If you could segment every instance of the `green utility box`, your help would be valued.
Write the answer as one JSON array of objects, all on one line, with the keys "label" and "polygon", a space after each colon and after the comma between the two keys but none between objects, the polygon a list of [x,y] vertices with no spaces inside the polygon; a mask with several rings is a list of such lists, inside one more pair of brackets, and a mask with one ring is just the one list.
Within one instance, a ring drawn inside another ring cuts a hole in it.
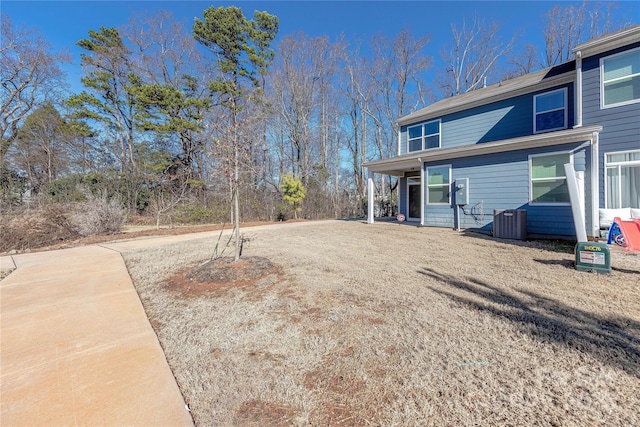
[{"label": "green utility box", "polygon": [[596,273],[609,274],[611,271],[611,267],[610,250],[606,244],[597,242],[578,242],[575,247],[575,265],[577,270],[581,271],[598,272]]}]

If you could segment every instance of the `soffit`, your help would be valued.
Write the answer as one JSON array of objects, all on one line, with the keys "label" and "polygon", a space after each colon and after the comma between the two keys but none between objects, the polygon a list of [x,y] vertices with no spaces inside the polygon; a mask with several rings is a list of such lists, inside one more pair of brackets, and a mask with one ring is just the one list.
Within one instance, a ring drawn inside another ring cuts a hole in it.
[{"label": "soffit", "polygon": [[386,174],[396,176],[401,176],[407,171],[418,170],[423,162],[429,162],[482,155],[557,145],[568,143],[593,140],[594,134],[602,131],[602,126],[587,126],[583,127],[522,137],[490,142],[449,148],[445,149],[439,148],[425,150],[392,158],[364,163],[370,172]]}]

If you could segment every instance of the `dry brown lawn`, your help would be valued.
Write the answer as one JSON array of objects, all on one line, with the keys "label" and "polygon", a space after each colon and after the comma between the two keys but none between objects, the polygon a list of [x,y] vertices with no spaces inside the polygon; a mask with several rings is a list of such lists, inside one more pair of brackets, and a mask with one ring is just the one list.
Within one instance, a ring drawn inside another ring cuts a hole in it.
[{"label": "dry brown lawn", "polygon": [[214,240],[199,240],[124,254],[129,270],[197,425],[288,426],[494,426],[498,425],[615,426],[640,426],[640,254],[612,250],[612,275],[598,275],[574,270],[572,253],[559,251],[552,243],[507,241],[449,230],[383,223],[369,225],[355,221],[331,221],[245,229],[244,264],[235,266],[222,260],[213,268],[203,264],[213,251]]}]

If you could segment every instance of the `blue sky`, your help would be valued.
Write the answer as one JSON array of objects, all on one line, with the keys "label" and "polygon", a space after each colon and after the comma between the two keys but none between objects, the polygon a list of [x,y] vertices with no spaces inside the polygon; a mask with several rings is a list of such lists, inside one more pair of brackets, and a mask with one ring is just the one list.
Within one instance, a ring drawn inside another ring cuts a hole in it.
[{"label": "blue sky", "polygon": [[[542,42],[541,29],[544,22],[543,15],[555,4],[570,4],[565,1],[329,1],[219,1],[35,1],[23,0],[19,1],[3,0],[0,4],[1,11],[8,14],[14,23],[37,27],[56,49],[66,49],[71,52],[76,68],[79,63],[79,50],[74,43],[87,36],[88,29],[97,29],[101,26],[118,27],[127,23],[133,12],[162,10],[171,10],[177,20],[183,20],[189,28],[195,17],[202,17],[202,11],[210,6],[233,5],[241,7],[247,16],[251,16],[254,10],[266,10],[280,19],[280,36],[291,34],[302,31],[311,36],[327,35],[333,38],[343,33],[350,39],[365,38],[377,33],[382,33],[392,36],[404,28],[409,28],[416,38],[428,33],[432,38],[426,52],[436,59],[434,66],[438,66],[438,54],[451,39],[451,24],[460,25],[463,19],[471,20],[476,14],[488,21],[495,21],[503,26],[502,38],[507,39],[517,30],[521,35],[519,44],[532,43],[540,48]],[[620,1],[613,19],[634,23],[640,23],[640,2]],[[70,65],[68,69],[72,87],[77,88],[74,78],[77,69]]]}]

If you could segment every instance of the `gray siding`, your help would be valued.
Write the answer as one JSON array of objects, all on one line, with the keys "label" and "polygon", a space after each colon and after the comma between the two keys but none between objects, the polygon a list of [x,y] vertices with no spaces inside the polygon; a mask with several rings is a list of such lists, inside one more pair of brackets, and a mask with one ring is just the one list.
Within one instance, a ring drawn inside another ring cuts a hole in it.
[{"label": "gray siding", "polygon": [[640,149],[640,103],[601,109],[600,104],[601,89],[600,72],[600,59],[629,49],[640,47],[640,42],[636,44],[587,58],[583,59],[583,125],[590,125],[596,124],[604,126],[599,138],[599,181],[600,207],[605,207],[604,192],[604,182],[605,178],[604,165],[605,153]]}]

